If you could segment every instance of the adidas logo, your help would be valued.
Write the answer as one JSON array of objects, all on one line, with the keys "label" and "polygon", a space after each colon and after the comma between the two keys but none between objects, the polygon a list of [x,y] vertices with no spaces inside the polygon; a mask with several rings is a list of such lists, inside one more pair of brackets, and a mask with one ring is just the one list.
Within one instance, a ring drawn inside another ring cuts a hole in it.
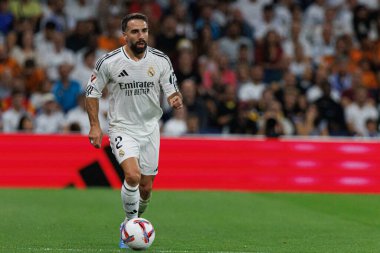
[{"label": "adidas logo", "polygon": [[127,74],[126,70],[122,70],[122,72],[117,76],[120,77],[128,76],[128,72]]}]

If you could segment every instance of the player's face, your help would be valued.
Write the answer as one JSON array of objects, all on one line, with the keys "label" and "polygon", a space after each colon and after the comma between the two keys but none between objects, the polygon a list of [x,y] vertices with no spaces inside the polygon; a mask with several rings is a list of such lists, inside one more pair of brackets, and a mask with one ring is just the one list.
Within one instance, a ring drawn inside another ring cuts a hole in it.
[{"label": "player's face", "polygon": [[135,54],[139,54],[144,53],[147,47],[148,35],[148,29],[147,24],[145,21],[138,19],[133,19],[128,22],[126,30],[124,33],[125,39],[127,43],[127,44]]}]

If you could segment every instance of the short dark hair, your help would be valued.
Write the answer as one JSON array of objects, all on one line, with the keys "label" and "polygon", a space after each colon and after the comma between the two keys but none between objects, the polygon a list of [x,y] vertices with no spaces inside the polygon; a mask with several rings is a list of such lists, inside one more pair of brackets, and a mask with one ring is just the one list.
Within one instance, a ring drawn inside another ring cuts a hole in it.
[{"label": "short dark hair", "polygon": [[139,19],[145,21],[147,23],[148,23],[148,19],[147,16],[141,13],[131,13],[127,15],[122,19],[122,24],[121,22],[122,28],[122,30],[124,33],[127,27],[128,22],[133,19]]}]

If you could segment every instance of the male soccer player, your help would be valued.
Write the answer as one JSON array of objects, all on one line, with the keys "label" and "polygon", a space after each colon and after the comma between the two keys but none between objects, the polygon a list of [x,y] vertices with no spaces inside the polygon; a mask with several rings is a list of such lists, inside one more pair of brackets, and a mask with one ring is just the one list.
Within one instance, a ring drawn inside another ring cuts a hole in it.
[{"label": "male soccer player", "polygon": [[[140,13],[132,13],[122,19],[122,30],[126,44],[119,48],[106,54],[98,60],[86,88],[86,106],[91,128],[88,136],[91,143],[95,148],[101,148],[102,132],[99,124],[98,113],[99,106],[98,101],[102,94],[102,90],[107,86],[109,93],[109,135],[111,147],[114,155],[120,164],[125,177],[121,190],[121,197],[126,217],[121,226],[128,220],[140,216],[145,210],[149,202],[154,178],[158,171],[159,145],[160,139],[158,122],[162,114],[159,99],[161,87],[164,92],[170,105],[175,109],[182,109],[182,97],[177,86],[176,79],[170,59],[162,52],[147,46],[148,36],[148,21],[146,16]],[[120,247],[126,247],[121,240]]]}]

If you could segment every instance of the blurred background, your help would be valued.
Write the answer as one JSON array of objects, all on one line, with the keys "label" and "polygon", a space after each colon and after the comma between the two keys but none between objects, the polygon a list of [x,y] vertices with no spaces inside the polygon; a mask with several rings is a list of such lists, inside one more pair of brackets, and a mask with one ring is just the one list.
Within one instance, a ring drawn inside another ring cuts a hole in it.
[{"label": "blurred background", "polygon": [[[225,0],[221,1],[165,0],[0,0],[0,131],[6,133],[24,132],[31,133],[88,133],[89,126],[83,103],[83,92],[97,58],[123,45],[120,23],[123,16],[132,12],[142,12],[148,16],[150,33],[149,44],[167,54],[172,60],[180,89],[184,97],[185,110],[173,113],[163,98],[164,114],[161,123],[161,129],[164,136],[179,136],[197,134],[230,134],[268,136],[308,136],[375,137],[379,135],[380,27],[379,0]],[[100,102],[102,129],[107,132],[107,90]]]}]

